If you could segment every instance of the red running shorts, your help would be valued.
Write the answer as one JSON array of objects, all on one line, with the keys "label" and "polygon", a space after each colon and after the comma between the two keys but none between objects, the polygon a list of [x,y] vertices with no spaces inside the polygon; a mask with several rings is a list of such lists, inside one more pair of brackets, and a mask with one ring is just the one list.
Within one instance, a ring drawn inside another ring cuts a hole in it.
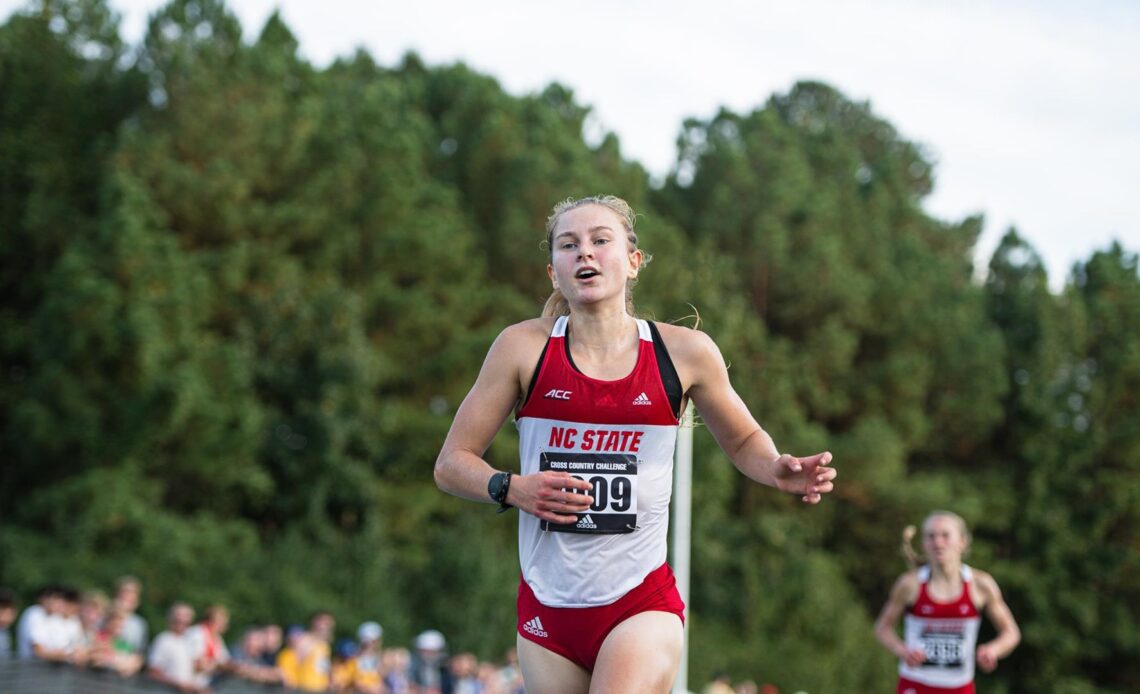
[{"label": "red running shorts", "polygon": [[674,575],[668,564],[663,564],[646,576],[642,583],[614,602],[607,605],[579,608],[548,607],[539,602],[525,580],[520,580],[517,602],[517,629],[520,636],[568,659],[588,671],[592,671],[603,642],[613,628],[628,618],[644,612],[659,611],[676,614],[684,622],[684,604],[677,589]]}]

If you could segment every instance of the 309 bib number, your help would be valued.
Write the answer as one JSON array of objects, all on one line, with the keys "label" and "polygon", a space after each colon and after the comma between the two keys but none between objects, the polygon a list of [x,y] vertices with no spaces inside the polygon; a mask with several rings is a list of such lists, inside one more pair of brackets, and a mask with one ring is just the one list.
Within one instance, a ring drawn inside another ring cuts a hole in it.
[{"label": "309 bib number", "polygon": [[576,514],[577,522],[563,524],[541,521],[539,526],[545,531],[593,534],[629,533],[636,529],[637,499],[637,459],[631,454],[607,454],[544,452],[540,454],[539,469],[570,473],[574,477],[590,482],[594,486],[590,493],[595,498],[588,511]]}]

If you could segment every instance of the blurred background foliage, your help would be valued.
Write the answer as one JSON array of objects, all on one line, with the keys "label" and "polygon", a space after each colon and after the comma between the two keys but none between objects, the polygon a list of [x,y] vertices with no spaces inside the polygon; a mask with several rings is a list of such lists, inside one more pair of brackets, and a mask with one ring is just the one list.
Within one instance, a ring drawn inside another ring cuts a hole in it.
[{"label": "blurred background foliage", "polygon": [[[983,219],[935,220],[921,206],[935,184],[932,161],[872,109],[821,83],[800,82],[744,114],[727,110],[681,125],[674,171],[658,183],[622,153],[617,136],[585,137],[590,108],[559,83],[521,97],[462,64],[430,66],[413,54],[385,67],[361,51],[320,70],[299,57],[297,39],[276,15],[251,39],[221,0],[175,0],[153,16],[142,45],[125,45],[105,0],[42,0],[0,26],[0,571],[0,582],[28,597],[44,581],[105,588],[121,573],[135,573],[146,585],[143,610],[155,627],[171,599],[227,602],[238,622],[300,620],[316,607],[329,608],[346,627],[377,617],[394,644],[427,627],[443,629],[453,646],[496,659],[514,642],[513,597],[518,578],[514,519],[436,491],[430,470],[451,418],[500,328],[538,313],[546,294],[542,224],[554,201],[607,191],[626,197],[639,210],[642,245],[656,256],[636,292],[642,316],[691,324],[694,309],[727,358],[736,387],[785,451],[833,450],[843,481],[829,502],[812,509],[743,480],[704,430],[696,429],[690,682],[719,671],[815,692],[889,691],[895,664],[871,636],[871,623],[899,571],[899,532],[937,506],[962,512],[976,533],[970,560],[994,573],[1024,631],[1023,645],[983,685],[988,692],[1140,691],[1140,286],[1136,254],[1114,244],[1075,266],[1056,293],[1033,246],[1011,228],[984,269],[971,262]],[[487,455],[496,467],[515,467],[515,433],[508,424]]]}]

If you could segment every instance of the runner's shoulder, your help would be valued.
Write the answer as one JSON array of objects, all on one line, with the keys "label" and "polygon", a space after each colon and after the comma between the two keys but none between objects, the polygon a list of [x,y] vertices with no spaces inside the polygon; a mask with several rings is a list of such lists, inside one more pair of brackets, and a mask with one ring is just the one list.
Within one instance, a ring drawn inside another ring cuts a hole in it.
[{"label": "runner's shoulder", "polygon": [[490,352],[496,359],[506,359],[521,364],[528,363],[529,367],[533,367],[533,363],[544,347],[553,326],[554,318],[536,318],[522,321],[508,326],[501,331],[495,340]]},{"label": "runner's shoulder", "polygon": [[911,569],[898,576],[892,589],[892,593],[903,599],[906,603],[911,604],[917,599],[919,590],[918,569]]},{"label": "runner's shoulder", "polygon": [[715,343],[708,334],[697,329],[670,323],[654,322],[671,356],[675,360],[697,359],[711,351],[719,351]]},{"label": "runner's shoulder", "polygon": [[1001,592],[999,587],[996,581],[991,574],[983,570],[971,567],[973,575],[973,583],[978,596],[982,599],[983,604],[994,598],[1000,598]]},{"label": "runner's shoulder", "polygon": [[496,340],[496,344],[511,347],[528,346],[538,343],[544,344],[549,337],[555,320],[549,317],[539,317],[525,320],[509,325],[502,330]]}]

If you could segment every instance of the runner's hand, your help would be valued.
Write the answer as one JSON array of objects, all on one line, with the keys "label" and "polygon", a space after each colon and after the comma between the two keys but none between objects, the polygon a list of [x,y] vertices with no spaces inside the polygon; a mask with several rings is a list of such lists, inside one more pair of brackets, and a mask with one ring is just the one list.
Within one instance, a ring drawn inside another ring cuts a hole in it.
[{"label": "runner's hand", "polygon": [[907,649],[907,650],[903,659],[908,666],[913,667],[917,667],[926,661],[925,651],[922,649]]},{"label": "runner's hand", "polygon": [[979,667],[985,672],[993,672],[997,665],[998,659],[996,649],[988,644],[985,644],[978,647],[976,651],[976,661]]},{"label": "runner's hand", "polygon": [[837,477],[837,471],[828,465],[832,462],[831,452],[823,452],[811,456],[799,457],[783,454],[775,461],[774,472],[777,488],[783,491],[800,494],[804,503],[815,504],[822,500],[822,495],[831,492],[834,488],[833,480]]},{"label": "runner's hand", "polygon": [[528,475],[515,476],[511,484],[509,492],[511,504],[543,520],[564,524],[576,522],[578,518],[573,514],[586,512],[593,502],[593,497],[587,493],[593,488],[590,483],[565,472],[544,471]]}]

